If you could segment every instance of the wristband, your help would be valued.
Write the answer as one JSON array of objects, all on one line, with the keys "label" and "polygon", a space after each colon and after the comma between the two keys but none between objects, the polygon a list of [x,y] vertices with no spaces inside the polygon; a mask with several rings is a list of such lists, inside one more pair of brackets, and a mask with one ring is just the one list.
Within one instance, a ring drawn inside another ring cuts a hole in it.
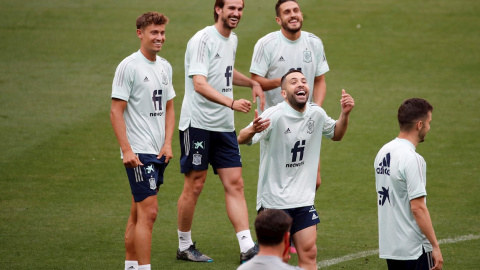
[{"label": "wristband", "polygon": [[232,100],[232,103],[230,107],[233,111],[233,107],[235,100]]}]

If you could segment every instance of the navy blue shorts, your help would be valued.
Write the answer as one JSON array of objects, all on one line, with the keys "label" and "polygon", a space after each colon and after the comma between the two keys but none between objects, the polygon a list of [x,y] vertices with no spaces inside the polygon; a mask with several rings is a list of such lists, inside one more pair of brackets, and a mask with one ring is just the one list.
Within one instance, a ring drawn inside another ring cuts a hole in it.
[{"label": "navy blue shorts", "polygon": [[389,270],[429,270],[433,268],[434,264],[432,256],[432,252],[425,252],[425,250],[423,250],[423,254],[416,260],[397,260],[387,259],[387,265]]},{"label": "navy blue shorts", "polygon": [[216,132],[190,127],[187,130],[179,132],[180,138],[181,156],[180,161],[181,173],[187,173],[193,170],[198,171],[203,171],[208,169],[208,164],[212,165],[215,174],[217,174],[216,169],[225,168],[242,167],[240,152],[235,131],[229,132]]},{"label": "navy blue shorts", "polygon": [[165,163],[165,156],[162,156],[161,159],[157,159],[157,155],[149,154],[137,154],[138,158],[145,166],[138,166],[134,168],[126,168],[127,173],[131,189],[132,194],[135,202],[140,202],[147,198],[147,197],[157,195],[159,187],[163,184],[164,180],[164,173],[166,166],[167,168],[168,163]]},{"label": "navy blue shorts", "polygon": [[[303,207],[287,209],[281,209],[284,211],[292,218],[292,226],[289,233],[293,236],[296,232],[312,226],[316,226],[320,221],[318,214],[314,206]],[[258,212],[258,213],[269,209],[262,208]]]}]

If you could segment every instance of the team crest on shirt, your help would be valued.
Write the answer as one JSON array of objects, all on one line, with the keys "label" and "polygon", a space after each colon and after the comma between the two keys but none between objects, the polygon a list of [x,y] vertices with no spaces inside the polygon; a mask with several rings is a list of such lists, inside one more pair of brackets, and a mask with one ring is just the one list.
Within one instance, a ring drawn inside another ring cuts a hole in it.
[{"label": "team crest on shirt", "polygon": [[305,63],[309,63],[312,62],[312,55],[311,51],[304,51],[303,54],[303,60]]},{"label": "team crest on shirt", "polygon": [[314,121],[312,119],[309,119],[308,123],[307,121],[307,132],[308,134],[312,134],[314,131]]},{"label": "team crest on shirt", "polygon": [[165,85],[169,84],[168,83],[168,78],[166,74],[162,71],[162,75],[161,73],[162,79],[162,83]]},{"label": "team crest on shirt", "polygon": [[197,153],[195,154],[193,154],[192,164],[195,165],[200,165],[201,163],[202,155]]},{"label": "team crest on shirt", "polygon": [[150,178],[149,181],[150,185],[150,189],[155,190],[156,188],[156,183],[155,178]]}]

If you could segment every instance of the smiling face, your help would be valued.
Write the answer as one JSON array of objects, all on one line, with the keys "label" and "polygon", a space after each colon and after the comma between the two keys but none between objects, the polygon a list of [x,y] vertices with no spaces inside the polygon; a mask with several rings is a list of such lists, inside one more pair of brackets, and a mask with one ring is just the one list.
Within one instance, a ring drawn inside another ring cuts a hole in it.
[{"label": "smiling face", "polygon": [[296,33],[300,31],[303,23],[303,15],[297,2],[291,1],[287,1],[279,6],[278,14],[276,18],[277,23],[282,27],[282,29],[290,33]]},{"label": "smiling face", "polygon": [[161,25],[155,24],[151,24],[141,29],[137,29],[137,35],[141,41],[141,51],[148,59],[152,60],[152,55],[154,60],[156,57],[155,55],[160,51],[165,41],[165,24]]},{"label": "smiling face", "polygon": [[219,19],[221,23],[223,28],[230,30],[235,29],[238,25],[243,13],[244,4],[243,0],[225,0],[223,8],[219,6],[215,7],[215,11],[218,15],[218,19]]},{"label": "smiling face", "polygon": [[282,90],[281,94],[289,105],[297,111],[302,112],[305,110],[305,106],[308,101],[309,95],[309,87],[306,78],[301,72],[295,71],[294,72],[288,73],[285,77],[282,83]]}]

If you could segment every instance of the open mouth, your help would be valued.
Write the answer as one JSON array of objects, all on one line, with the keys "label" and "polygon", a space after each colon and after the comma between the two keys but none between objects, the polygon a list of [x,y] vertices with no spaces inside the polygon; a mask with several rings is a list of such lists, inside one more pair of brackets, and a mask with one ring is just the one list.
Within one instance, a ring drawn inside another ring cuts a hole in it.
[{"label": "open mouth", "polygon": [[296,95],[297,96],[306,96],[306,92],[303,90],[301,90],[297,92]]}]

